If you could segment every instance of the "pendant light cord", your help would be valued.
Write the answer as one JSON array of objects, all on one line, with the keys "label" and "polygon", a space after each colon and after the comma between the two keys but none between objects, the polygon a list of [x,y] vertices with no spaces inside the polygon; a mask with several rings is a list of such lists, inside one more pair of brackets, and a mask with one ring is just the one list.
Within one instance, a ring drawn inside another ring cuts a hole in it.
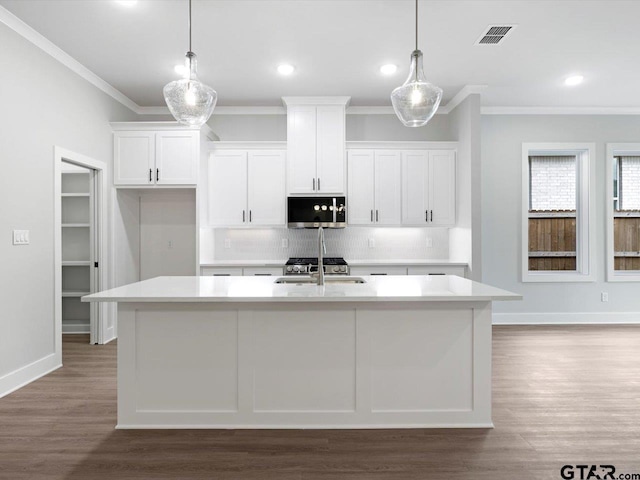
[{"label": "pendant light cord", "polygon": [[418,0],[416,0],[415,3],[415,41],[416,45],[415,50],[418,50]]},{"label": "pendant light cord", "polygon": [[191,53],[192,49],[192,29],[191,25],[192,21],[192,4],[191,0],[189,0],[189,19],[188,23],[189,35],[189,50]]}]

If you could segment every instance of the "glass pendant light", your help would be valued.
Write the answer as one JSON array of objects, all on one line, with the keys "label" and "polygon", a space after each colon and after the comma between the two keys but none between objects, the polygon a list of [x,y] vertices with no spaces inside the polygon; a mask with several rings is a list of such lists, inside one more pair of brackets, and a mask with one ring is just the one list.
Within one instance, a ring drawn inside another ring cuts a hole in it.
[{"label": "glass pendant light", "polygon": [[436,112],[441,101],[443,90],[427,81],[423,71],[423,54],[418,48],[418,0],[415,1],[416,16],[416,47],[411,56],[411,64],[409,76],[403,85],[394,89],[391,95],[392,105],[397,116],[404,125],[410,127],[418,127],[426,125]]},{"label": "glass pendant light", "polygon": [[191,28],[191,0],[189,0],[189,50],[186,54],[185,65],[185,78],[173,81],[166,85],[163,90],[165,101],[172,115],[182,124],[192,126],[202,126],[211,116],[217,101],[217,94],[215,90],[199,81],[197,77],[197,61],[196,56],[191,50],[192,41]]}]

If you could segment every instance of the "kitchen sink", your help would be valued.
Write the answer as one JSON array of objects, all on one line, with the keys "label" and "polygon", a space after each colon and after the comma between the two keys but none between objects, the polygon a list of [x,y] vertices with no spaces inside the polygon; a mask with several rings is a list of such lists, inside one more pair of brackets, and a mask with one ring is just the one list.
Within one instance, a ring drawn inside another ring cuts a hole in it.
[{"label": "kitchen sink", "polygon": [[[279,284],[308,285],[317,283],[317,278],[306,276],[298,277],[293,276],[289,277],[280,277],[275,280],[274,283]],[[363,284],[367,282],[362,277],[350,276],[327,276],[325,278],[325,284]]]}]

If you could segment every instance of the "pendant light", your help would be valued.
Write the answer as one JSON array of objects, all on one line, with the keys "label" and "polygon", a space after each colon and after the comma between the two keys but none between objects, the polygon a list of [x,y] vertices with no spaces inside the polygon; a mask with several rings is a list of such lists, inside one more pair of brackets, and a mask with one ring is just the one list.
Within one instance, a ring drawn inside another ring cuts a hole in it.
[{"label": "pendant light", "polygon": [[192,51],[191,14],[191,0],[189,0],[189,50],[186,54],[184,78],[173,81],[166,85],[163,90],[165,101],[172,115],[182,124],[192,126],[202,126],[211,116],[217,101],[217,94],[215,90],[199,81],[197,77],[197,61],[196,56]]},{"label": "pendant light", "polygon": [[418,0],[415,1],[416,20],[416,47],[411,56],[411,64],[409,76],[403,85],[394,89],[391,95],[391,100],[395,113],[404,125],[410,127],[418,127],[426,125],[436,112],[441,101],[443,90],[427,81],[423,71],[423,54],[418,48]]}]

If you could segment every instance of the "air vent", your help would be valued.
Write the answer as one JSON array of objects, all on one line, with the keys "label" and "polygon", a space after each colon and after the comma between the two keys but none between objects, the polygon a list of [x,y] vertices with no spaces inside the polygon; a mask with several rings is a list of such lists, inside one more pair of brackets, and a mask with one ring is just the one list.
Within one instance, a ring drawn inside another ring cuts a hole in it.
[{"label": "air vent", "polygon": [[517,25],[489,25],[485,31],[479,38],[474,45],[499,45],[505,37],[509,35]]}]

